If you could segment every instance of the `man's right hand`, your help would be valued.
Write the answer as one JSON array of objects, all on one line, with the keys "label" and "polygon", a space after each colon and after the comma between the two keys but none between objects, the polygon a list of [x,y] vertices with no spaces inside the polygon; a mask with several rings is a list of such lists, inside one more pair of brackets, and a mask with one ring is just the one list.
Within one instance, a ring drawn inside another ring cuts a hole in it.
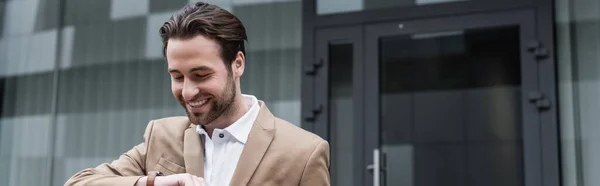
[{"label": "man's right hand", "polygon": [[[177,174],[165,176],[159,176],[155,178],[154,185],[157,186],[206,186],[205,180],[201,177],[199,177],[186,173],[182,174]],[[136,186],[146,186],[146,183],[147,177],[141,177],[136,184]]]}]

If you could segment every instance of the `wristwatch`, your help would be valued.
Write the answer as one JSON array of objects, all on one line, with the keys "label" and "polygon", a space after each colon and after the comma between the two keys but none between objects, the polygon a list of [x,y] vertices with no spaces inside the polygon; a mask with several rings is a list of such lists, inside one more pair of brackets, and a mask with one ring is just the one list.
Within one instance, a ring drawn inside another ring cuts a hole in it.
[{"label": "wristwatch", "polygon": [[154,186],[154,182],[156,177],[159,176],[163,176],[163,173],[162,173],[158,171],[150,171],[149,173],[148,171],[147,177],[146,186]]}]

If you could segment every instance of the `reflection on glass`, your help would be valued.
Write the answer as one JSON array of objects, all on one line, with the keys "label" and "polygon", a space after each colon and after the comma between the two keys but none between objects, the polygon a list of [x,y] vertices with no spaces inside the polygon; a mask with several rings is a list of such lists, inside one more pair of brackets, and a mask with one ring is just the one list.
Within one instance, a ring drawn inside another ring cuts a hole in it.
[{"label": "reflection on glass", "polygon": [[329,49],[330,89],[330,100],[329,107],[331,132],[330,133],[331,152],[332,182],[333,185],[354,185],[353,180],[353,168],[354,163],[353,158],[353,141],[354,125],[352,116],[353,110],[352,94],[353,44],[346,42],[330,43]]},{"label": "reflection on glass", "polygon": [[518,186],[523,185],[523,168],[521,123],[519,30],[517,26],[497,28],[476,29],[409,35],[403,35],[380,38],[380,60],[381,149],[387,155],[385,184],[401,186]]},{"label": "reflection on glass", "polygon": [[49,163],[51,159],[50,151],[53,143],[49,140],[51,136],[52,118],[51,112],[52,106],[52,96],[53,74],[48,72],[7,77],[0,77],[0,121],[0,168],[0,185],[47,185],[50,179],[48,175]]},{"label": "reflection on glass", "polygon": [[424,6],[427,5],[445,3],[449,3],[465,1],[470,1],[468,0],[344,0],[342,4],[339,0],[317,0],[317,14],[320,15],[333,14],[337,13],[352,12],[367,10],[372,10],[385,8],[396,7]]},{"label": "reflection on glass", "polygon": [[600,93],[600,72],[599,68],[600,60],[600,0],[560,0],[555,2],[555,12],[557,59],[559,113],[561,160],[561,177],[562,185],[569,186],[593,186],[600,185],[600,163],[599,159],[600,155],[600,134],[600,127],[598,127],[600,104],[598,97]]}]

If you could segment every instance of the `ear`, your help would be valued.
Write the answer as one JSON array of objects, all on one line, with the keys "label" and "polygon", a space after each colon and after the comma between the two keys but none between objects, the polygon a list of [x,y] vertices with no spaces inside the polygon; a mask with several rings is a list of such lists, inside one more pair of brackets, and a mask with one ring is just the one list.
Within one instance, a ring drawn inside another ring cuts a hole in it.
[{"label": "ear", "polygon": [[244,54],[240,51],[238,51],[236,55],[236,57],[231,66],[234,77],[238,77],[238,78],[242,76],[244,72],[245,66],[245,58]]}]

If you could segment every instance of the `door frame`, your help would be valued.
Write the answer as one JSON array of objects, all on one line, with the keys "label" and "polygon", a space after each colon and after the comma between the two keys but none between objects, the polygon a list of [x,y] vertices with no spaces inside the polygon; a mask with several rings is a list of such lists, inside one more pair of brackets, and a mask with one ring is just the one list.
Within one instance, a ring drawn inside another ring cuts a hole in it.
[{"label": "door frame", "polygon": [[[518,25],[520,38],[521,82],[522,133],[523,145],[523,177],[525,186],[542,186],[542,153],[540,135],[541,129],[538,108],[533,104],[529,103],[527,96],[529,92],[538,92],[539,83],[538,66],[534,55],[527,51],[527,44],[536,40],[534,14],[532,10],[521,10],[496,13],[466,15],[438,18],[390,22],[365,25],[365,55],[364,62],[372,65],[365,65],[365,109],[365,121],[370,122],[369,127],[365,127],[366,135],[365,148],[366,152],[364,161],[370,164],[374,161],[373,149],[379,149],[380,143],[380,102],[379,41],[379,37],[436,32],[441,32],[453,30]],[[373,181],[373,176],[367,176],[363,185],[371,185]]]},{"label": "door frame", "polygon": [[[534,10],[536,23],[534,26],[537,38],[548,51],[549,56],[538,60],[539,74],[539,89],[551,103],[551,107],[540,114],[540,120],[543,126],[541,130],[541,148],[544,153],[542,159],[543,164],[542,181],[544,186],[561,186],[561,178],[558,112],[556,60],[554,8],[555,4],[553,0],[472,0],[459,3],[451,3],[418,7],[396,7],[374,10],[367,10],[355,12],[326,15],[316,15],[317,0],[302,0],[302,70],[310,69],[315,63],[315,43],[317,30],[344,26],[359,25],[402,20],[408,20],[460,15],[466,15],[485,12],[497,12],[528,9]],[[315,107],[315,77],[302,73],[301,82],[301,127],[309,131],[315,132],[315,122],[304,119],[310,115]]]},{"label": "door frame", "polygon": [[[361,105],[364,105],[364,89],[363,85],[364,49],[363,30],[361,26],[345,26],[318,30],[316,36],[316,55],[314,60],[320,62],[318,72],[314,74],[315,82],[315,102],[316,108],[313,110],[320,110],[314,121],[314,132],[318,135],[324,137],[325,140],[330,141],[331,132],[329,123],[330,121],[329,103],[330,97],[330,76],[329,45],[331,41],[340,40],[348,40],[353,43],[352,82],[352,100],[353,104],[352,113],[348,113],[352,116],[354,131],[353,135],[354,139],[353,159],[356,166],[353,169],[353,182],[362,184],[365,173],[365,169],[358,168],[364,164],[364,158],[363,154],[364,150],[364,116],[365,108]],[[336,159],[331,159],[330,162],[335,163]],[[331,172],[330,173],[332,178],[336,176]],[[331,158],[335,154],[331,153]]]},{"label": "door frame", "polygon": [[[314,67],[320,60],[318,56],[324,56],[318,51],[325,51],[317,46],[324,46],[321,38],[317,38],[320,33],[327,32],[328,37],[335,37],[350,33],[340,32],[339,29],[352,28],[366,34],[367,25],[383,24],[391,22],[417,22],[425,20],[435,20],[442,15],[449,15],[448,10],[443,14],[437,14],[401,15],[392,20],[389,16],[375,16],[371,19],[365,15],[374,15],[373,11],[358,12],[341,15],[314,16],[314,0],[308,0],[303,3],[305,10],[303,16],[303,71]],[[559,186],[561,182],[560,169],[557,119],[558,110],[554,104],[551,108],[540,113],[536,120],[537,125],[543,125],[543,127],[535,126],[526,126],[530,131],[532,127],[539,129],[538,143],[535,143],[536,147],[532,147],[533,144],[525,144],[525,138],[523,145],[531,154],[524,156],[524,177],[526,186]],[[463,14],[459,13],[455,14],[449,19],[467,19],[479,16],[503,14],[511,19],[519,19],[526,14],[532,18],[534,24],[520,24],[528,27],[534,35],[530,38],[540,41],[549,52],[551,56],[535,61],[538,65],[538,78],[537,82],[538,90],[543,93],[550,102],[556,103],[556,87],[553,49],[554,45],[552,35],[553,29],[543,29],[553,26],[553,20],[548,18],[547,14],[553,11],[541,8],[518,8],[507,6],[508,10],[500,8],[502,11],[482,14],[470,13]],[[329,133],[327,104],[328,96],[318,92],[326,92],[328,88],[328,81],[323,82],[321,76],[302,75],[302,128],[314,132],[328,140]],[[374,122],[366,119],[373,117],[378,111],[378,106],[367,105],[369,101],[361,100],[355,100],[362,104],[355,104],[354,120],[364,122],[363,128],[367,125],[365,121]],[[365,144],[356,143],[364,150],[356,154],[363,158],[359,164],[366,165],[373,157],[371,150],[367,150],[367,139],[374,137],[371,133],[364,136],[357,136],[365,140]],[[534,2],[527,0],[514,2],[519,6],[525,6],[544,7],[552,3],[546,2]],[[355,183],[372,184],[371,176],[355,176]],[[320,106],[324,106],[317,119],[311,121],[306,118],[314,113]],[[363,95],[368,98],[374,93],[354,91],[354,96]],[[364,166],[354,168],[361,171],[363,175],[368,175]],[[354,74],[354,89],[363,83],[358,83]],[[355,60],[365,60],[366,52],[359,58],[355,57]],[[341,23],[335,23],[330,20],[346,20]],[[533,156],[530,152],[535,152],[542,155]],[[421,9],[445,9],[438,7]],[[469,9],[461,12],[469,12],[475,10]],[[359,88],[373,88],[364,85]],[[363,17],[357,20],[351,20],[358,17]],[[400,21],[409,19],[410,17],[414,18],[407,21]],[[540,161],[531,160],[535,157]],[[355,70],[360,66],[354,66]],[[326,74],[319,71],[321,75]],[[533,166],[538,168],[533,170]],[[493,11],[490,7],[489,11]],[[479,24],[487,24],[483,22]]]}]

